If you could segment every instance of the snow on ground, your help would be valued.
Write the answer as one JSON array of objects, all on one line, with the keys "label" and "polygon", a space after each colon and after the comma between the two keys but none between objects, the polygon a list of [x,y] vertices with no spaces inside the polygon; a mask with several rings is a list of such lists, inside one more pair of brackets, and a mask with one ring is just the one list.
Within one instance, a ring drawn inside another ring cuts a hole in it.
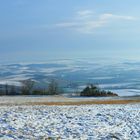
[{"label": "snow on ground", "polygon": [[48,137],[64,139],[65,140],[140,140],[140,104],[131,104],[127,105],[92,105],[70,106],[0,106],[0,140],[44,140],[48,138]]}]

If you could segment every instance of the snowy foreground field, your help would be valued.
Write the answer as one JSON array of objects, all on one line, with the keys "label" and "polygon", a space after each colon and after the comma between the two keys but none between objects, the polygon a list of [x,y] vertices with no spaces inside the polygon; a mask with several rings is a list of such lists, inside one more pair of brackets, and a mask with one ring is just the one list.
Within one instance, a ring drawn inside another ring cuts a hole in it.
[{"label": "snowy foreground field", "polygon": [[70,106],[0,106],[0,140],[46,140],[50,137],[54,139],[75,140],[140,140],[140,104],[130,104],[128,105],[92,105]]}]

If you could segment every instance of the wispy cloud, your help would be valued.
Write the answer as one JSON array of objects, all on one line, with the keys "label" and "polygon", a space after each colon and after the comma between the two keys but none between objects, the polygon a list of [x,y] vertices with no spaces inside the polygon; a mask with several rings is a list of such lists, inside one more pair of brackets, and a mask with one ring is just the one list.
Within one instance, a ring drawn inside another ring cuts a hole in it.
[{"label": "wispy cloud", "polygon": [[79,11],[74,14],[76,15],[72,17],[70,21],[66,21],[58,23],[53,26],[57,27],[62,28],[72,29],[79,32],[84,33],[94,33],[95,29],[100,28],[105,26],[109,23],[115,21],[119,21],[119,22],[127,20],[128,21],[136,20],[136,18],[132,16],[127,16],[117,15],[110,13],[105,13],[97,15],[92,11],[90,10],[86,10],[82,11]]}]

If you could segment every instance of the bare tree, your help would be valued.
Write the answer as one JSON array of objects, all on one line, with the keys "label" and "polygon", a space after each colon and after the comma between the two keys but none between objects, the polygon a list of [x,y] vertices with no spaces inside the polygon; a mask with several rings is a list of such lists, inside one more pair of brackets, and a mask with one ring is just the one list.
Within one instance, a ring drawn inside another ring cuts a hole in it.
[{"label": "bare tree", "polygon": [[15,85],[11,85],[10,90],[10,94],[12,95],[16,95],[16,86]]},{"label": "bare tree", "polygon": [[31,94],[32,92],[32,90],[34,86],[35,82],[33,80],[29,79],[27,80],[25,80],[21,82],[22,84],[21,91],[23,95]]},{"label": "bare tree", "polygon": [[74,94],[75,95],[79,95],[80,94],[79,91],[79,87],[78,83],[70,83],[69,85],[71,89],[72,87]]},{"label": "bare tree", "polygon": [[3,86],[4,85],[0,85],[0,95],[5,95],[5,90]]},{"label": "bare tree", "polygon": [[9,93],[9,86],[6,82],[5,87],[5,95],[8,95]]},{"label": "bare tree", "polygon": [[48,86],[48,93],[52,95],[57,95],[61,93],[59,92],[61,92],[57,82],[55,82],[57,81],[53,79],[53,81],[52,79]]}]

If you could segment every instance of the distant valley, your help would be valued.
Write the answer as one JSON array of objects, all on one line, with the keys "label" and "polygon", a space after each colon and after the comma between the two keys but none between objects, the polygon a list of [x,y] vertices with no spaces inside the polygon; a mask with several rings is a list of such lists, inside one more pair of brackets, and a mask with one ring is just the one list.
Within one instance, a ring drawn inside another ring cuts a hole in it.
[{"label": "distant valley", "polygon": [[97,62],[93,60],[92,61],[88,59],[78,59],[75,61],[72,59],[65,59],[67,60],[47,61],[49,62],[37,63],[32,63],[26,64],[28,63],[21,64],[23,63],[15,64],[6,64],[0,65],[0,84],[1,86],[5,84],[20,86],[20,81],[27,79],[31,79],[35,80],[38,85],[43,87],[47,85],[51,79],[56,79],[60,85],[64,88],[73,88],[72,85],[77,85],[79,90],[80,90],[85,87],[86,83],[94,83],[99,85],[102,89],[109,90],[116,92],[120,95],[122,96],[133,95],[140,95],[140,63],[138,62],[131,62],[127,61],[122,63],[117,62],[113,63],[108,63],[105,61],[99,61]]}]

